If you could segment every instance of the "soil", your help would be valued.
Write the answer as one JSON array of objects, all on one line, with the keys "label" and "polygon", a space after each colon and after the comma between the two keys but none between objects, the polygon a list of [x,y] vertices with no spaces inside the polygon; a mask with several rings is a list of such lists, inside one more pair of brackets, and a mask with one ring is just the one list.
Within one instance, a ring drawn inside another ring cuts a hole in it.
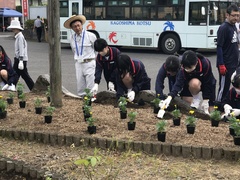
[{"label": "soil", "polygon": [[[43,168],[64,175],[65,179],[92,179],[88,176],[92,175],[96,179],[136,179],[227,179],[238,179],[239,171],[239,162],[228,162],[224,161],[188,159],[160,156],[148,155],[141,152],[137,153],[132,151],[122,153],[113,151],[96,150],[85,147],[55,147],[34,142],[22,141],[16,141],[4,138],[0,138],[0,155],[1,155],[26,162],[37,168]],[[87,124],[84,120],[82,109],[82,100],[63,96],[63,106],[55,110],[53,114],[53,120],[51,124],[44,124],[44,113],[40,115],[35,114],[34,102],[37,97],[42,99],[44,109],[50,105],[47,101],[46,95],[42,94],[27,93],[26,108],[19,108],[19,101],[15,93],[14,103],[7,106],[7,119],[0,119],[0,129],[8,129],[23,130],[39,132],[47,132],[70,135],[82,135],[87,134]],[[148,103],[141,107],[133,108],[128,108],[128,112],[133,111],[137,111],[136,124],[136,129],[133,131],[127,131],[127,120],[120,119],[119,109],[113,105],[92,103],[92,116],[96,119],[97,133],[91,136],[137,141],[157,141],[156,123],[159,120],[153,112],[152,108]],[[232,136],[229,133],[228,123],[220,122],[219,127],[211,127],[210,121],[198,119],[195,134],[187,134],[184,122],[185,116],[183,114],[180,126],[173,126],[172,119],[168,119],[166,143],[197,146],[230,148],[239,151],[239,147],[234,145]],[[102,158],[94,168],[84,169],[84,166],[75,166],[74,160],[86,158],[88,156],[98,156]],[[7,98],[8,92],[1,92],[3,99]],[[95,173],[87,174],[88,170]]]}]

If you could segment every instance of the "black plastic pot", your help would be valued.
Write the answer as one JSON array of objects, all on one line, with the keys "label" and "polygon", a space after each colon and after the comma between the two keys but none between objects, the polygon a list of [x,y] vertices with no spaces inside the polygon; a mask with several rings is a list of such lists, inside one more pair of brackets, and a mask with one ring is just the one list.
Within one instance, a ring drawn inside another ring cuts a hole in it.
[{"label": "black plastic pot", "polygon": [[131,122],[133,123],[129,122],[127,123],[128,127],[128,130],[135,130],[136,122]]},{"label": "black plastic pot", "polygon": [[165,142],[166,138],[166,132],[158,132],[157,135],[158,141]]},{"label": "black plastic pot", "polygon": [[37,114],[41,114],[42,112],[42,107],[35,107],[35,113]]},{"label": "black plastic pot", "polygon": [[19,104],[20,108],[25,108],[26,106],[26,101],[19,101]]},{"label": "black plastic pot", "polygon": [[48,124],[52,122],[52,116],[44,116],[44,122]]},{"label": "black plastic pot", "polygon": [[88,130],[89,134],[96,134],[96,126],[88,126]]}]

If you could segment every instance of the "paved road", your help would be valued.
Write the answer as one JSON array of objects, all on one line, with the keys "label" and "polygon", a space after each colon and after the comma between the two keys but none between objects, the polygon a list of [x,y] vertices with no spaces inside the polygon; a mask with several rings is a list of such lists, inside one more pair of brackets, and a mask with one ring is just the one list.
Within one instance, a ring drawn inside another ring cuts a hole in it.
[{"label": "paved road", "polygon": [[[34,81],[42,74],[49,74],[49,54],[48,56],[49,47],[48,43],[44,42],[38,43],[37,40],[28,40],[28,53],[29,55],[28,70],[30,74]],[[145,65],[147,72],[151,79],[151,89],[154,90],[155,88],[155,82],[158,70],[162,64],[169,55],[161,54],[155,50],[147,50],[137,49],[121,48],[122,53],[126,53],[127,54],[134,59],[134,58],[142,60]],[[73,56],[72,52],[69,46],[62,45],[61,52],[62,79],[62,84],[72,93],[76,94],[76,83],[74,63]],[[0,43],[5,49],[10,58],[13,60],[14,54],[14,39],[12,33],[0,33]],[[216,57],[216,53],[212,51],[205,52],[201,51],[204,55],[208,57],[212,63],[213,70],[215,75],[216,79],[218,79],[218,75],[217,71],[215,67]],[[106,90],[106,84],[103,78],[98,89],[101,91]],[[21,82],[25,82],[21,79],[20,80]],[[168,92],[166,88],[165,93]],[[27,87],[25,91],[28,91]]]}]

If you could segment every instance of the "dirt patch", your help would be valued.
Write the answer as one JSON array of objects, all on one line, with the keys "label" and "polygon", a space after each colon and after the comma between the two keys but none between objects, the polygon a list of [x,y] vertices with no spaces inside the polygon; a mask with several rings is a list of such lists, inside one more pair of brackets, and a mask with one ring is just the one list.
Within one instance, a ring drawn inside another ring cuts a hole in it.
[{"label": "dirt patch", "polygon": [[[130,152],[131,151],[122,153],[99,150],[95,155],[101,156],[100,165],[90,171],[96,171],[94,175],[102,179],[113,179],[114,174],[118,179],[131,179],[129,175],[132,174],[135,179],[149,179],[162,177],[159,179],[187,178],[200,179],[203,177],[215,179],[236,179],[238,174],[236,166],[239,162],[228,162],[193,160],[161,156],[150,156],[142,153]],[[37,97],[42,99],[44,109],[49,105],[44,94],[39,94],[27,93],[27,103],[26,108],[19,108],[18,99],[15,95],[14,104],[8,105],[7,112],[7,118],[0,121],[0,129],[10,129],[63,134],[70,135],[83,135],[87,134],[87,124],[84,120],[82,109],[82,100],[69,98],[63,96],[63,108],[57,108],[53,114],[53,120],[51,124],[44,124],[44,113],[40,115],[35,114],[34,101]],[[94,156],[94,150],[90,148],[82,147],[75,148],[71,147],[52,147],[48,145],[40,144],[33,142],[26,142],[10,140],[1,138],[0,145],[0,153],[6,156],[27,162],[38,168],[44,168],[48,170],[64,174],[64,177],[72,179],[86,179],[86,175],[80,178],[78,173],[82,174],[87,173],[83,166],[77,167],[73,162],[79,158],[85,158],[90,155]],[[127,131],[127,120],[120,119],[119,109],[113,105],[106,105],[93,103],[93,117],[96,118],[97,133],[91,136],[137,141],[157,141],[157,137],[156,124],[158,120],[153,112],[152,107],[148,104],[142,107],[134,108],[128,108],[128,112],[133,111],[137,111],[136,128],[134,131]],[[210,121],[198,119],[196,131],[193,135],[187,134],[184,122],[185,115],[183,115],[180,126],[173,126],[172,120],[168,120],[168,125],[166,143],[196,146],[229,148],[235,150],[239,150],[239,148],[233,144],[233,139],[229,134],[228,123],[221,122],[219,127],[211,127]],[[0,92],[4,99],[7,97],[8,92]],[[229,171],[224,170],[227,166]]]}]

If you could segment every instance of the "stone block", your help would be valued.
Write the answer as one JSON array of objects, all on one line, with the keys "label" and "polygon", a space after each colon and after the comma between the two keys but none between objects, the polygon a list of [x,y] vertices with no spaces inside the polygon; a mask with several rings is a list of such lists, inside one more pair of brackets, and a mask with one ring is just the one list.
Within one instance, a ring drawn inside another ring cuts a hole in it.
[{"label": "stone block", "polygon": [[7,163],[5,159],[0,159],[0,171],[5,170],[6,170],[7,166]]},{"label": "stone block", "polygon": [[61,146],[65,145],[65,135],[63,135],[59,134],[58,136],[57,134],[57,143],[60,147]]},{"label": "stone block", "polygon": [[182,156],[182,146],[178,144],[172,144],[172,155],[176,157]]},{"label": "stone block", "polygon": [[143,147],[143,152],[147,153],[148,154],[152,154],[153,152],[152,143],[150,142],[144,142],[142,143]]},{"label": "stone block", "polygon": [[221,160],[223,157],[223,149],[221,148],[213,148],[212,158],[216,160]]},{"label": "stone block", "polygon": [[15,165],[13,161],[7,161],[7,172],[9,173],[14,171],[15,169]]},{"label": "stone block", "polygon": [[67,146],[71,146],[73,143],[73,136],[71,135],[67,135],[65,136],[66,144]]},{"label": "stone block", "polygon": [[93,137],[89,139],[89,143],[90,147],[94,148],[97,147],[97,139]]},{"label": "stone block", "polygon": [[152,148],[153,154],[160,155],[158,154],[162,154],[162,144],[158,142],[152,142]]},{"label": "stone block", "polygon": [[19,130],[15,130],[13,133],[14,139],[16,139],[16,140],[20,139],[21,135],[21,132]]},{"label": "stone block", "polygon": [[43,136],[43,143],[45,144],[49,144],[50,140],[50,135],[47,133],[42,134]]},{"label": "stone block", "polygon": [[202,158],[206,160],[210,160],[212,157],[212,148],[208,147],[202,147]]},{"label": "stone block", "polygon": [[192,155],[192,147],[190,146],[185,145],[183,146],[182,147],[182,157],[185,158],[190,158]]},{"label": "stone block", "polygon": [[193,146],[192,149],[192,156],[195,158],[199,158],[197,159],[202,158],[202,148],[198,146]]},{"label": "stone block", "polygon": [[167,156],[173,155],[172,154],[172,148],[171,144],[165,143],[163,143],[162,146],[162,153],[166,155]]},{"label": "stone block", "polygon": [[141,141],[134,141],[133,144],[133,150],[137,152],[142,151],[143,151],[143,145]]},{"label": "stone block", "polygon": [[51,146],[54,146],[58,144],[58,140],[57,142],[58,138],[57,134],[50,134],[49,137],[49,141]]},{"label": "stone block", "polygon": [[20,139],[24,141],[28,139],[28,131],[20,131],[20,134],[21,138]]},{"label": "stone block", "polygon": [[98,143],[98,147],[102,149],[106,149],[107,147],[107,143],[105,138],[99,138],[97,139]]},{"label": "stone block", "polygon": [[125,149],[125,141],[121,140],[117,140],[116,143],[116,149],[120,151],[124,151]]},{"label": "stone block", "polygon": [[28,140],[30,141],[34,141],[35,139],[35,133],[31,131],[29,132],[28,133]]},{"label": "stone block", "polygon": [[116,140],[112,139],[106,139],[107,145],[107,149],[114,150],[116,149]]}]

